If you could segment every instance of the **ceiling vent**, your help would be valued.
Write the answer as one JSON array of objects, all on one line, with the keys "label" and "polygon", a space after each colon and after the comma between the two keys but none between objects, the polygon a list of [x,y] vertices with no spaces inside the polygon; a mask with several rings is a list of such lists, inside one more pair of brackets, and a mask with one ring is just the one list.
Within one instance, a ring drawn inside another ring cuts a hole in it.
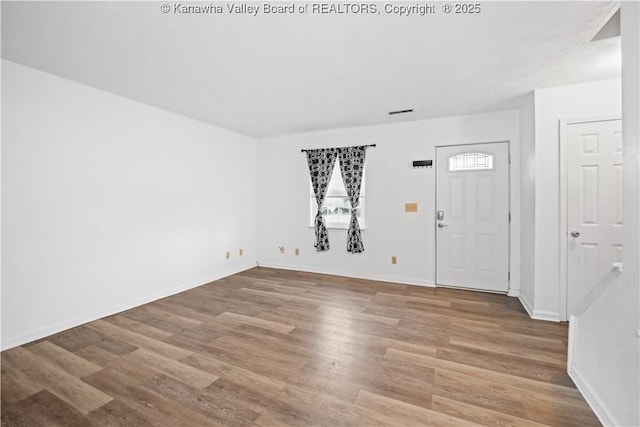
[{"label": "ceiling vent", "polygon": [[620,10],[618,9],[609,19],[595,35],[590,41],[595,41],[607,39],[619,36],[621,35],[620,26]]}]

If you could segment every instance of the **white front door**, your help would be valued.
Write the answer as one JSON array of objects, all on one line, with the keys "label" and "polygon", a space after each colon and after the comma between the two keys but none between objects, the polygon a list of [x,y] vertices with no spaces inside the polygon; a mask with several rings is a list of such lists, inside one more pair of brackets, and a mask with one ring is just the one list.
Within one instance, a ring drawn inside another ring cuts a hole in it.
[{"label": "white front door", "polygon": [[508,292],[509,281],[509,145],[505,142],[459,146],[437,147],[436,154],[436,284],[498,292]]},{"label": "white front door", "polygon": [[622,262],[623,221],[622,216],[622,143],[621,120],[608,120],[567,125],[567,198],[567,225],[568,229],[567,244],[567,280],[568,284],[567,301],[568,315],[576,314],[585,298],[594,288],[612,269],[613,262]]}]

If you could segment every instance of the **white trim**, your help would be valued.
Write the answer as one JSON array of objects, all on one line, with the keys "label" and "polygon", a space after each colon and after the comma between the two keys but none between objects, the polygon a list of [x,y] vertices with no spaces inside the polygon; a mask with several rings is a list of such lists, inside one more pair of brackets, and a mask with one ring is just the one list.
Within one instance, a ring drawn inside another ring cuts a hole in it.
[{"label": "white trim", "polygon": [[576,337],[577,339],[578,321],[578,316],[571,315],[569,319],[568,344],[567,367],[567,372],[569,373],[573,364],[573,359],[575,347]]},{"label": "white trim", "polygon": [[28,343],[93,321],[128,310],[151,302],[177,294],[187,290],[195,288],[237,273],[257,267],[253,264],[228,270],[224,272],[205,277],[201,279],[183,284],[172,289],[149,296],[117,305],[88,316],[83,316],[79,317],[27,333],[2,342],[2,351]]},{"label": "white trim", "polygon": [[507,295],[507,296],[512,297],[520,297],[521,294],[520,289],[509,289]]},{"label": "white trim", "polygon": [[586,39],[581,42],[588,44],[592,40],[608,22],[613,16],[620,8],[620,1],[614,1],[611,6],[609,10],[595,26],[591,30],[587,35]]},{"label": "white trim", "polygon": [[544,311],[538,310],[534,310],[533,313],[532,318],[536,320],[543,320],[548,321],[559,322],[560,320],[560,316],[558,312]]},{"label": "white trim", "polygon": [[[512,211],[512,195],[513,185],[512,173],[514,173],[514,168],[512,168],[511,159],[512,151],[511,140],[501,140],[490,142],[475,142],[459,144],[438,145],[434,146],[434,201],[433,205],[434,211],[434,222],[433,226],[435,231],[433,245],[433,255],[434,269],[432,286],[437,286],[437,235],[438,235],[436,226],[437,220],[437,188],[438,148],[443,148],[473,146],[492,144],[501,144],[503,143],[507,145],[507,167],[508,185],[507,189],[508,209],[509,214],[511,215]],[[508,252],[508,271],[510,272],[514,270],[512,263],[515,259],[512,255],[512,249],[514,245],[512,243],[513,233],[512,231],[513,219],[510,215],[508,224],[508,234],[507,238]],[[520,293],[520,280],[518,276],[518,279],[510,278],[507,283],[507,293],[510,297]],[[484,290],[469,288],[459,288],[467,290]],[[518,273],[521,268],[518,265]],[[518,175],[520,166],[518,164]],[[518,217],[518,224],[520,222]],[[517,244],[520,245],[518,240]]]},{"label": "white trim", "polygon": [[487,289],[475,288],[459,286],[447,285],[437,285],[437,287],[447,289],[452,289],[472,292],[476,292],[492,294],[501,295],[508,296],[506,295],[508,294],[503,291],[499,291]]},{"label": "white trim", "polygon": [[622,268],[613,267],[611,271],[606,274],[593,288],[591,292],[584,298],[579,307],[573,315],[577,316],[581,316],[599,297],[621,274]]},{"label": "white trim", "polygon": [[532,319],[533,317],[533,307],[525,297],[522,293],[518,297],[518,298],[522,305],[525,310]]},{"label": "white trim", "polygon": [[559,187],[559,199],[560,205],[559,216],[560,224],[559,247],[560,251],[559,264],[559,306],[560,308],[559,319],[563,321],[568,320],[568,253],[567,247],[568,241],[567,237],[568,231],[568,177],[567,173],[568,163],[568,133],[567,126],[577,124],[604,121],[622,120],[620,114],[604,114],[604,115],[576,118],[564,119],[560,119],[558,124],[559,150],[559,172],[560,178]]},{"label": "white trim", "polygon": [[320,269],[308,266],[298,265],[290,265],[273,263],[269,264],[260,264],[260,267],[304,272],[328,275],[333,275],[351,278],[368,280],[392,283],[402,285],[411,285],[427,287],[435,287],[434,283],[429,280],[399,277],[395,276],[377,275],[355,275],[347,272],[337,271],[333,271],[325,269]]},{"label": "white trim", "polygon": [[618,426],[623,425],[616,421],[611,412],[606,406],[602,400],[580,373],[578,369],[574,366],[571,366],[568,373],[585,400],[599,420],[604,426]]},{"label": "white trim", "polygon": [[520,294],[518,298],[526,311],[532,319],[539,320],[559,322],[560,320],[559,313],[547,311],[535,310],[530,302],[525,298],[523,294]]}]

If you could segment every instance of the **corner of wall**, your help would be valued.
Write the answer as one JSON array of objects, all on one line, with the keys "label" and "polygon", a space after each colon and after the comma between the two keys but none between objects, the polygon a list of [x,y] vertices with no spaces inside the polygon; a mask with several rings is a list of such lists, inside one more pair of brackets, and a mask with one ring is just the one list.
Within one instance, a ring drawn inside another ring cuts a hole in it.
[{"label": "corner of wall", "polygon": [[587,309],[576,318],[572,317],[570,340],[571,356],[568,367],[569,374],[589,405],[604,425],[640,425],[640,343],[636,334],[640,318],[640,272],[638,267],[640,256],[640,228],[638,219],[640,175],[638,159],[640,155],[640,26],[640,3],[632,1],[622,1],[621,7],[622,55],[622,94],[624,181],[624,253],[625,267],[621,275],[597,297]]},{"label": "corner of wall", "polygon": [[[257,144],[255,139],[69,80],[13,62],[2,60],[2,225],[2,349],[18,345],[197,286],[252,267],[256,250],[255,211]],[[242,248],[244,256],[225,256],[225,252]]]},{"label": "corner of wall", "polygon": [[535,92],[531,91],[524,96],[521,106],[519,120],[520,142],[521,146],[520,153],[520,202],[521,206],[520,239],[521,244],[520,253],[520,263],[519,294],[520,300],[531,318],[533,317],[535,296],[535,217]]},{"label": "corner of wall", "polygon": [[540,310],[536,310],[534,307],[525,295],[521,293],[518,297],[522,305],[531,318],[536,320],[540,320],[558,322],[560,321],[560,316],[558,312],[546,311]]},{"label": "corner of wall", "polygon": [[518,298],[526,312],[527,312],[529,316],[533,318],[533,314],[534,312],[533,308],[531,304],[523,293],[519,293],[521,294],[518,297]]},{"label": "corner of wall", "polygon": [[579,391],[582,395],[601,423],[605,426],[615,426],[623,424],[616,421],[609,408],[603,402],[594,389],[584,377],[574,363],[574,352],[578,335],[579,317],[571,315],[569,319],[568,353],[567,366],[567,372]]},{"label": "corner of wall", "polygon": [[534,309],[532,318],[536,320],[542,320],[556,322],[560,322],[560,314],[557,312],[552,311],[536,310]]},{"label": "corner of wall", "polygon": [[611,412],[603,403],[602,399],[597,395],[595,391],[584,378],[576,367],[572,366],[568,373],[570,377],[596,416],[603,425],[604,426],[621,426],[622,424],[616,421]]}]

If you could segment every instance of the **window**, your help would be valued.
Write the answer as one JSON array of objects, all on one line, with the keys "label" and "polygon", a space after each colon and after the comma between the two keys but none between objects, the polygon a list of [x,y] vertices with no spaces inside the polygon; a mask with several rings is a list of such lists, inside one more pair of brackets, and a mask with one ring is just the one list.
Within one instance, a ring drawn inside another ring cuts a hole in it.
[{"label": "window", "polygon": [[493,169],[493,156],[491,155],[480,153],[463,153],[449,158],[449,171],[475,170],[488,169]]},{"label": "window", "polygon": [[[342,178],[338,161],[336,161],[323,205],[322,212],[327,228],[342,229],[348,229],[351,213],[351,207]],[[359,211],[357,216],[359,221],[360,229],[365,229],[365,192],[366,170],[363,176],[359,202]],[[317,205],[311,182],[310,184],[310,212],[309,225],[313,228],[315,216],[317,212]]]}]

